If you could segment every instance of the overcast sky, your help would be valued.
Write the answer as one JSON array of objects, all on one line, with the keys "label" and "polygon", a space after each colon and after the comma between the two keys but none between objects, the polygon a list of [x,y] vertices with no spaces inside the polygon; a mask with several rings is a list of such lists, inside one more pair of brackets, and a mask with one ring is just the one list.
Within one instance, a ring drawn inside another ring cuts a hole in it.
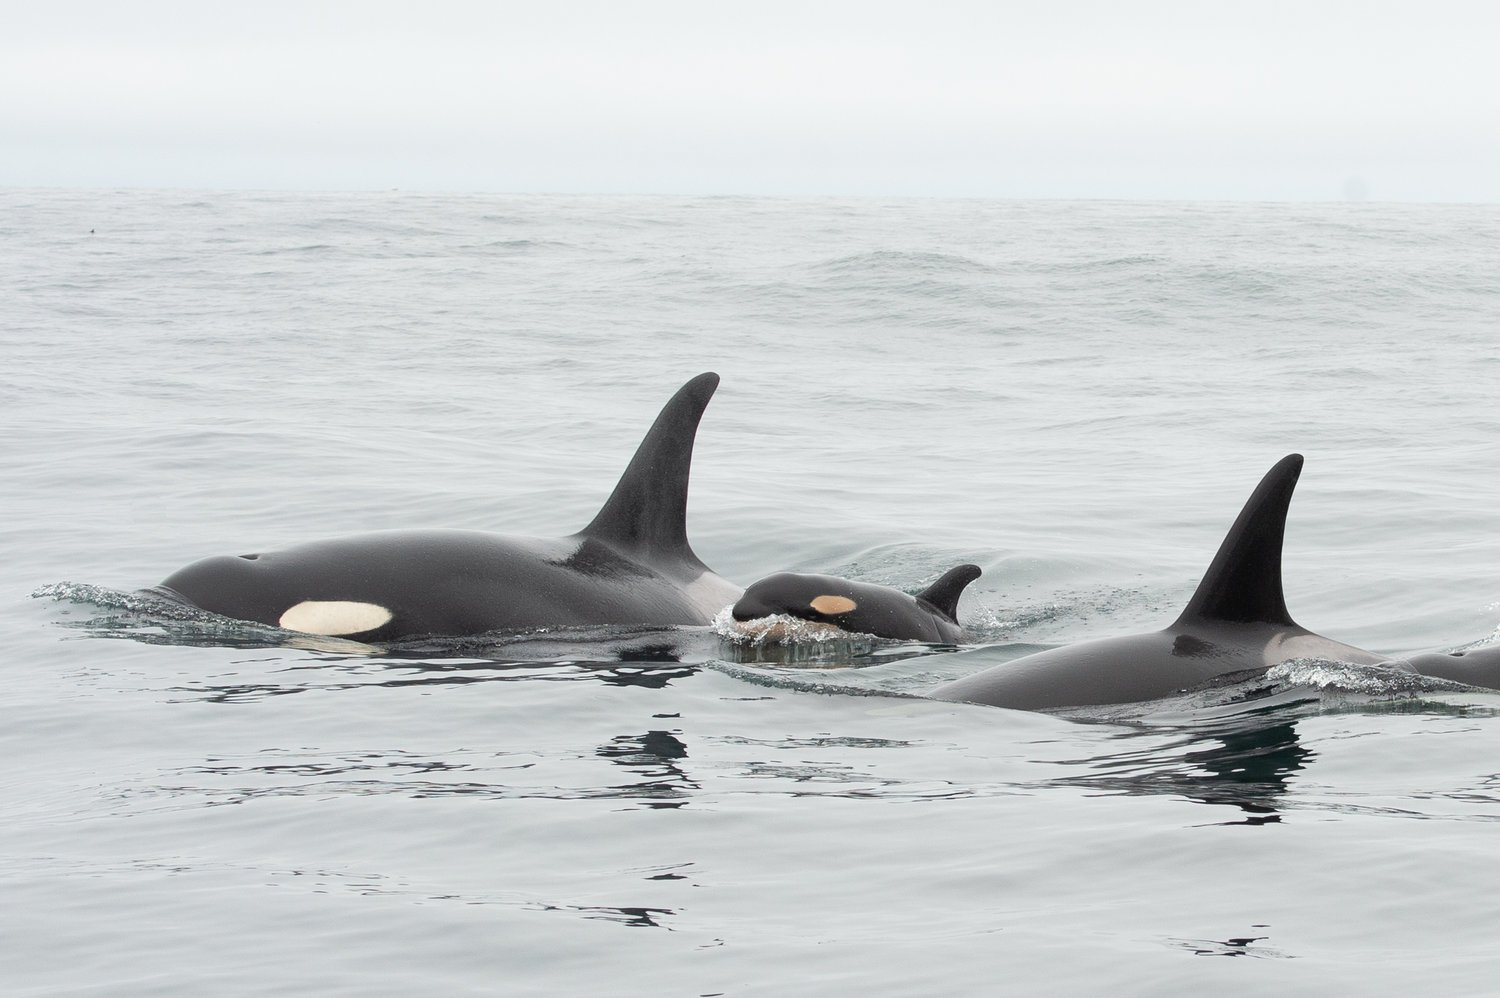
[{"label": "overcast sky", "polygon": [[1500,2],[1434,2],[1137,2],[882,2],[463,0],[416,2],[0,2],[0,185],[631,193],[1341,200],[1500,201]]}]

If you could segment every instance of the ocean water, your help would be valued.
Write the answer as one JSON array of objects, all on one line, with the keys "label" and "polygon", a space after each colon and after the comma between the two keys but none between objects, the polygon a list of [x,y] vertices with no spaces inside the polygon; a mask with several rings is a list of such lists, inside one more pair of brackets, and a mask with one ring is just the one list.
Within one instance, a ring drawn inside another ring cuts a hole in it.
[{"label": "ocean water", "polygon": [[[1286,594],[1294,618],[1327,636],[1392,655],[1500,641],[1499,206],[611,198],[0,190],[0,466],[5,484],[0,610],[10,641],[0,702],[0,990],[12,995],[501,994],[717,995],[1491,993],[1500,964],[1500,695],[1313,665],[1220,693],[1063,717],[922,700],[934,685],[1045,646],[1160,627],[1177,615],[1259,475],[1289,451],[1308,457],[1286,534]],[[388,527],[455,526],[555,537],[588,522],[669,393],[704,369],[724,377],[698,437],[688,532],[703,560],[740,585],[779,569],[843,574],[915,590],[961,560],[985,569],[960,606],[973,640],[958,649],[859,640],[775,651],[735,647],[710,632],[593,631],[372,653],[220,622],[172,620],[134,594],[196,558]]]}]

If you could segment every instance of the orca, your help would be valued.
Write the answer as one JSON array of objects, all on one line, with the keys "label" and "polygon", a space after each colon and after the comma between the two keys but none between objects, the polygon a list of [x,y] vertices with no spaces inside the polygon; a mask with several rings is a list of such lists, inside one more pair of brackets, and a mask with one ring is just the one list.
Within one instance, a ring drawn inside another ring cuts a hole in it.
[{"label": "orca", "polygon": [[214,613],[300,632],[384,642],[421,635],[468,636],[494,631],[589,625],[704,625],[741,594],[740,588],[712,572],[692,551],[686,535],[686,505],[692,451],[700,419],[720,380],[707,372],[690,380],[665,404],[600,512],[578,533],[553,539],[505,535],[473,530],[431,529],[384,531],[304,544],[273,552],[207,558],[175,572],[156,587],[156,592]]},{"label": "orca", "polygon": [[1500,690],[1500,645],[1489,645],[1461,651],[1418,653],[1403,659],[1394,659],[1381,663],[1384,667],[1416,672],[1423,676],[1439,678],[1461,683],[1474,687]]},{"label": "orca", "polygon": [[775,574],[753,583],[732,607],[733,620],[743,623],[780,615],[885,638],[950,644],[963,640],[964,632],[956,618],[958,601],[965,587],[981,575],[980,568],[966,563],[949,570],[933,584],[914,597],[894,588],[824,575],[787,573]]},{"label": "orca", "polygon": [[1287,509],[1303,464],[1301,455],[1291,454],[1270,469],[1244,506],[1187,606],[1173,623],[1161,631],[1082,642],[1027,655],[942,685],[929,695],[935,699],[1023,709],[1049,709],[1149,701],[1204,684],[1231,673],[1253,674],[1294,658],[1314,658],[1358,665],[1378,665],[1390,659],[1310,632],[1292,620],[1286,607],[1282,584],[1282,548]]}]

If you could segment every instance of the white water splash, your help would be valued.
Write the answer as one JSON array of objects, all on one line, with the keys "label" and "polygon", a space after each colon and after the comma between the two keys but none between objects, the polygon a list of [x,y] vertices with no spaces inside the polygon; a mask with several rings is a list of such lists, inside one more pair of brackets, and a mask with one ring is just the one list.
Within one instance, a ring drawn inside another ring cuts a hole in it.
[{"label": "white water splash", "polygon": [[756,647],[771,645],[827,645],[869,638],[864,635],[857,635],[831,624],[804,620],[787,615],[773,615],[741,622],[732,616],[732,607],[725,607],[714,618],[710,626],[719,637],[738,645]]},{"label": "white water splash", "polygon": [[1297,658],[1280,663],[1267,670],[1266,678],[1326,691],[1355,693],[1377,696],[1438,692],[1467,689],[1466,685],[1439,678],[1424,676],[1393,663],[1389,666],[1363,666],[1313,658]]}]

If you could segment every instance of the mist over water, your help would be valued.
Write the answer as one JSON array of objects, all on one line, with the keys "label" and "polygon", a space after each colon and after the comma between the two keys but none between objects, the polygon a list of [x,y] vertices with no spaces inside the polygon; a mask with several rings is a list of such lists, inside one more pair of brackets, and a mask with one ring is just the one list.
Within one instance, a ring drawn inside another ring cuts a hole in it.
[{"label": "mist over water", "polygon": [[[1332,638],[1393,655],[1493,640],[1500,625],[1496,502],[1500,208],[1457,206],[612,198],[0,191],[0,269],[7,302],[0,384],[4,622],[12,638],[1,743],[10,761],[0,839],[0,981],[19,994],[94,988],[110,993],[856,993],[1098,992],[1485,991],[1493,977],[1496,695],[1305,667],[1232,690],[1065,718],[912,699],[941,682],[1046,645],[1160,627],[1177,615],[1259,475],[1286,452],[1308,456],[1286,531],[1285,594],[1297,621]],[[130,595],[193,560],[375,529],[440,525],[557,537],[589,522],[670,392],[704,369],[724,377],[697,440],[688,532],[702,560],[741,586],[778,570],[836,573],[916,591],[964,560],[985,569],[959,606],[974,641],[959,651],[863,641],[775,656],[723,642],[711,632],[532,635],[507,641],[369,651],[169,614]]]}]

